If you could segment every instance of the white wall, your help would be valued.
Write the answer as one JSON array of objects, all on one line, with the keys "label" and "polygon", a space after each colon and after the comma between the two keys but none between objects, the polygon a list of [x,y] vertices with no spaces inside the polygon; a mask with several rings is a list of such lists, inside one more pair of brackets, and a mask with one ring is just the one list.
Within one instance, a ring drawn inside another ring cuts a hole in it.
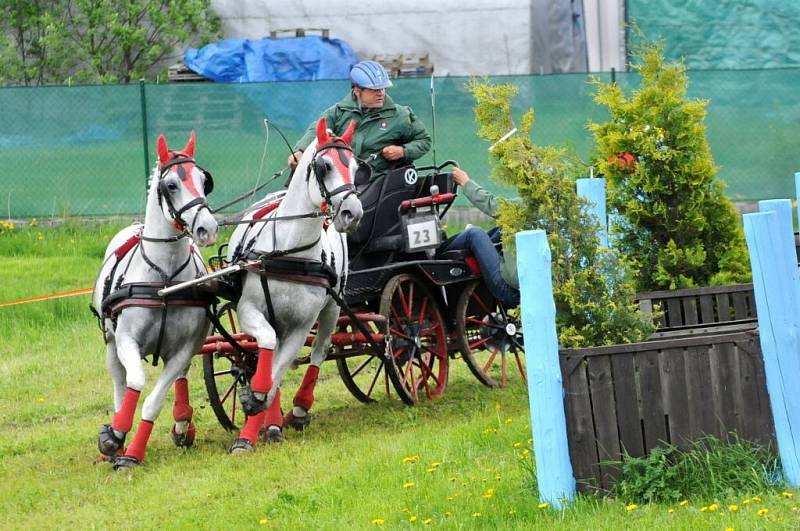
[{"label": "white wall", "polygon": [[329,28],[331,37],[343,39],[362,57],[381,54],[429,54],[437,75],[479,75],[526,74],[531,72],[531,0],[398,0],[391,2],[372,0],[212,0],[212,6],[222,18],[225,38],[240,38],[257,39],[268,37],[271,30],[298,28]]}]

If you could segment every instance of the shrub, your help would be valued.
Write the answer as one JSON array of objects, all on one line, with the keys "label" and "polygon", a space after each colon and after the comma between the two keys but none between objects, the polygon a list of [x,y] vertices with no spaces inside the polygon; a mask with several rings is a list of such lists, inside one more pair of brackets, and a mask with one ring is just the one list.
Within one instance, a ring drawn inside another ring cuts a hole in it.
[{"label": "shrub", "polygon": [[688,79],[682,63],[664,64],[662,42],[643,46],[635,52],[636,62],[630,66],[641,75],[641,85],[628,98],[618,84],[596,81],[596,102],[607,107],[611,118],[604,123],[589,123],[596,142],[598,170],[608,178],[608,211],[619,215],[611,230],[616,234],[615,247],[631,259],[635,268],[640,271],[637,288],[641,290],[666,289],[750,281],[748,257],[738,214],[732,203],[724,194],[724,185],[716,176],[716,170],[706,136],[705,121],[707,100],[686,99]]},{"label": "shrub", "polygon": [[[651,321],[640,314],[634,300],[634,285],[625,260],[614,250],[600,248],[597,233],[597,223],[586,210],[587,202],[575,192],[575,179],[584,169],[561,148],[534,145],[530,138],[535,116],[532,109],[522,117],[519,133],[496,145],[491,152],[493,178],[515,186],[520,198],[519,202],[501,200],[498,224],[503,228],[505,252],[514,253],[515,233],[522,230],[543,229],[547,233],[552,257],[553,292],[557,311],[556,317],[560,345],[564,347],[578,347],[632,342],[642,340],[654,331]],[[514,126],[511,114],[511,100],[518,90],[512,85],[494,85],[475,80],[468,85],[476,101],[475,113],[481,137],[494,144]]]},{"label": "shrub", "polygon": [[710,436],[690,443],[684,452],[671,444],[653,449],[646,457],[636,458],[625,455],[621,464],[622,474],[615,486],[614,493],[623,500],[646,503],[661,502],[673,502],[683,498],[715,499],[730,494],[751,494],[783,489],[778,458],[770,449],[742,440],[732,432],[726,442]]}]

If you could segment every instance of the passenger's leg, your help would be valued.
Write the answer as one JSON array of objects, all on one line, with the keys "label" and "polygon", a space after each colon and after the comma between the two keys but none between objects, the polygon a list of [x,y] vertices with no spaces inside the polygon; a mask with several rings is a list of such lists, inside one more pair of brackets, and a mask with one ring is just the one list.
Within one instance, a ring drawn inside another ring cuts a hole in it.
[{"label": "passenger's leg", "polygon": [[482,275],[487,286],[494,296],[506,306],[511,307],[519,305],[519,292],[502,279],[500,256],[489,234],[485,231],[476,227],[470,227],[464,231],[466,246],[475,257],[480,265]]}]

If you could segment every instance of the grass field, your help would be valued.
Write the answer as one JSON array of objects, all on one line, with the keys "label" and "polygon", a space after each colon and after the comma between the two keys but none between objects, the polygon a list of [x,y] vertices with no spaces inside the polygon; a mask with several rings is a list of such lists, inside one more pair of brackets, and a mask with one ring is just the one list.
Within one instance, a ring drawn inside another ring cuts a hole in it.
[{"label": "grass field", "polygon": [[[198,358],[189,376],[198,434],[194,449],[174,449],[170,439],[170,401],[153,432],[145,465],[131,472],[114,473],[106,463],[95,464],[97,428],[112,415],[111,385],[105,371],[100,333],[86,306],[90,297],[84,296],[0,309],[0,529],[168,528],[233,529],[354,529],[432,527],[450,529],[800,529],[799,494],[775,492],[733,492],[717,499],[689,499],[687,504],[630,505],[633,500],[583,496],[562,512],[538,505],[526,390],[520,384],[496,391],[478,385],[460,360],[452,360],[450,384],[442,399],[411,408],[389,399],[365,406],[349,396],[331,363],[323,366],[315,407],[316,420],[305,433],[289,432],[283,446],[261,447],[254,454],[237,458],[225,454],[235,435],[220,429],[206,401]],[[107,240],[119,226],[68,224],[59,228],[0,228],[0,301],[91,286]],[[301,371],[290,371],[285,388],[292,393],[300,381]],[[149,385],[158,371],[148,366]]]}]

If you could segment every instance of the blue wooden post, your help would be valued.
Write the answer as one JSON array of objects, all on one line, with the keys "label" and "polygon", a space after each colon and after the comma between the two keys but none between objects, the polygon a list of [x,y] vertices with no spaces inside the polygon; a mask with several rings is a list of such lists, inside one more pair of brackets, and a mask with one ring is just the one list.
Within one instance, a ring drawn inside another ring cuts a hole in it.
[{"label": "blue wooden post", "polygon": [[517,261],[520,281],[522,321],[526,339],[525,352],[531,420],[535,450],[535,459],[540,499],[557,508],[562,508],[564,500],[573,501],[575,492],[575,481],[569,454],[564,403],[564,391],[559,361],[558,343],[555,320],[556,313],[552,289],[551,256],[546,234],[541,229],[516,234]]},{"label": "blue wooden post", "polygon": [[795,197],[798,201],[797,207],[798,211],[798,221],[800,224],[800,172],[796,172],[795,175],[795,188],[796,192]]},{"label": "blue wooden post", "polygon": [[785,235],[781,235],[778,215],[774,212],[744,214],[744,228],[750,257],[758,317],[760,341],[763,353],[768,391],[780,456],[786,481],[794,488],[800,487],[800,394],[797,389],[800,378],[800,302],[797,295],[797,262],[794,254],[786,256]]},{"label": "blue wooden post", "polygon": [[608,225],[606,211],[606,183],[604,178],[581,178],[576,180],[576,186],[577,194],[589,201],[589,212],[594,215],[601,227],[598,235],[601,246],[608,247]]},{"label": "blue wooden post", "polygon": [[[770,200],[762,200],[758,202],[759,212],[775,212],[777,216],[777,221],[784,251],[788,257],[794,257],[795,262],[797,262],[797,258],[793,227],[791,199],[772,199]],[[798,278],[796,267],[794,277]]]}]

